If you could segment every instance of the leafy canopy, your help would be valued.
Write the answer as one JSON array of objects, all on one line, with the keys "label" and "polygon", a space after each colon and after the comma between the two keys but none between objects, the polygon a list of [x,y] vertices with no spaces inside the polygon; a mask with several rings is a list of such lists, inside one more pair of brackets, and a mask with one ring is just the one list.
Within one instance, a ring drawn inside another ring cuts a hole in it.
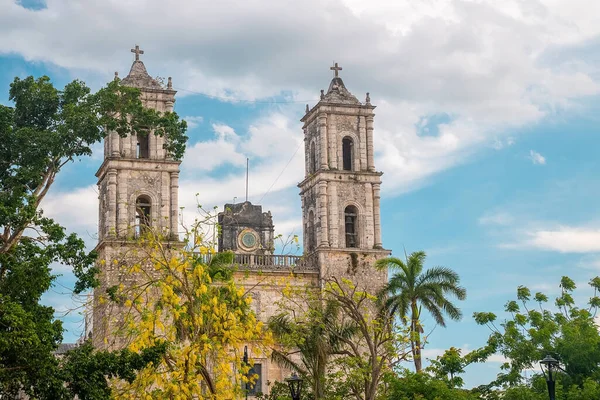
[{"label": "leafy canopy", "polygon": [[77,279],[73,291],[78,294],[97,284],[94,252],[87,252],[83,241],[74,234],[69,234],[60,224],[45,216],[40,206],[62,168],[79,157],[90,155],[92,146],[102,140],[108,131],[114,130],[122,135],[153,132],[165,136],[168,150],[174,158],[180,158],[185,148],[185,123],[174,113],[161,114],[144,108],[139,98],[139,90],[121,86],[118,81],[114,81],[94,94],[83,82],[75,80],[60,90],[55,88],[47,76],[39,78],[15,78],[9,89],[10,106],[0,105],[0,395],[12,396],[23,388],[31,397],[61,399],[65,382],[60,373],[61,364],[52,353],[62,340],[62,324],[53,317],[54,309],[39,303],[41,296],[51,287],[54,277],[50,267],[55,262],[71,268]]}]

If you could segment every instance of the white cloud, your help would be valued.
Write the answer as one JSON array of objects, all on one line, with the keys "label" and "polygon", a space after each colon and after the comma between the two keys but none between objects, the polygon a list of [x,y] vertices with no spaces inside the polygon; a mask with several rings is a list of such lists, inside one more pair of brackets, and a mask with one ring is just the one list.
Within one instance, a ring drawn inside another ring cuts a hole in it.
[{"label": "white cloud", "polygon": [[240,139],[232,128],[223,124],[213,124],[212,127],[217,139],[206,141],[200,141],[188,147],[183,160],[182,167],[183,174],[195,173],[197,171],[204,172],[211,171],[220,166],[228,164],[235,167],[245,165],[246,158],[236,150]]},{"label": "white cloud", "polygon": [[68,228],[69,231],[78,233],[89,245],[94,246],[97,239],[98,217],[98,194],[96,185],[90,185],[80,188],[76,188],[71,191],[55,191],[51,190],[41,204],[44,214],[54,219],[64,226]]},{"label": "white cloud", "polygon": [[575,227],[567,226],[562,226],[552,230],[539,230],[529,233],[529,240],[524,244],[537,248],[545,250],[556,251],[563,253],[593,253],[600,252],[600,229],[592,228]]},{"label": "white cloud", "polygon": [[184,116],[186,117],[181,118],[187,122],[188,129],[193,129],[199,126],[203,121],[203,117],[201,116]]},{"label": "white cloud", "polygon": [[546,158],[539,153],[533,150],[530,150],[530,153],[528,158],[532,161],[533,164],[538,165],[545,165],[546,163]]},{"label": "white cloud", "polygon": [[507,137],[506,139],[502,138],[495,138],[493,143],[492,146],[495,150],[501,150],[507,147],[509,147],[515,144],[516,142],[514,138],[512,137]]},{"label": "white cloud", "polygon": [[496,225],[505,226],[510,225],[514,222],[514,218],[511,214],[504,212],[498,212],[494,213],[487,213],[478,219],[479,224],[484,225]]},{"label": "white cloud", "polygon": [[[576,98],[600,93],[600,67],[588,57],[599,49],[590,39],[600,34],[600,27],[592,16],[600,14],[600,5],[584,0],[492,1],[435,0],[428,2],[374,0],[368,3],[360,0],[288,2],[251,1],[242,4],[228,0],[215,4],[204,1],[185,0],[166,10],[163,2],[77,2],[49,0],[45,11],[26,10],[11,0],[0,0],[0,53],[17,53],[29,60],[46,61],[101,81],[110,79],[113,69],[126,70],[130,61],[129,47],[138,42],[146,51],[143,57],[151,74],[172,75],[180,96],[195,91],[232,99],[261,99],[285,93],[287,98],[315,103],[320,88],[328,85],[327,66],[333,57],[342,64],[345,83],[361,99],[370,90],[373,103],[378,106],[376,121],[377,167],[386,172],[383,195],[418,187],[431,175],[464,162],[480,147],[510,145],[512,139],[505,137],[507,129],[535,123],[559,108],[570,107]],[[416,123],[432,115],[452,115],[452,120],[439,126],[438,135],[417,136]],[[281,145],[268,149],[247,143],[246,152],[263,157]],[[296,104],[294,120],[288,127],[300,133],[297,117],[303,107]]]}]

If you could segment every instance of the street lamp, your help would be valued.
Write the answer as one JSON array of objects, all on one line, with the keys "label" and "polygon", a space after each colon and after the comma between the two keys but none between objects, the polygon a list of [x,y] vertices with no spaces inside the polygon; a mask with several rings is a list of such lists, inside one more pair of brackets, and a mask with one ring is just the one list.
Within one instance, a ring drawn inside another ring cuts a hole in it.
[{"label": "street lamp", "polygon": [[[246,368],[249,364],[248,353],[248,349],[246,345],[244,348],[244,350],[243,363]],[[247,380],[248,376],[248,372],[245,372],[246,382],[244,383],[245,393],[246,400],[248,399],[248,384]]]},{"label": "street lamp", "polygon": [[540,365],[545,377],[547,384],[549,395],[550,400],[555,400],[555,389],[556,377],[557,371],[561,369],[558,361],[551,356],[547,355],[544,359],[540,361]]},{"label": "street lamp", "polygon": [[293,372],[290,378],[284,380],[288,383],[292,399],[293,400],[300,400],[300,399],[302,384],[303,379],[297,376],[298,375],[294,372]]}]

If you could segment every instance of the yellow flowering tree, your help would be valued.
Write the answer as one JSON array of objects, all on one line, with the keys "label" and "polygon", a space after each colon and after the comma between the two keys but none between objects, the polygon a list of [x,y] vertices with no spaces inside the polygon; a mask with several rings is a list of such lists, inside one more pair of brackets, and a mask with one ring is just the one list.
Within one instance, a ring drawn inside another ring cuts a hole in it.
[{"label": "yellow flowering tree", "polygon": [[254,377],[246,378],[250,365],[244,365],[242,358],[243,348],[246,344],[254,355],[259,355],[270,343],[270,336],[250,307],[252,300],[245,290],[234,283],[232,266],[233,253],[215,253],[212,243],[206,244],[197,226],[186,233],[184,242],[169,242],[154,232],[147,232],[133,251],[129,251],[118,263],[123,266],[122,282],[107,290],[119,320],[115,333],[123,346],[136,353],[161,343],[167,343],[166,351],[160,361],[141,370],[133,381],[112,380],[113,396],[124,399],[194,399],[227,400],[239,398],[242,393],[240,382]]}]

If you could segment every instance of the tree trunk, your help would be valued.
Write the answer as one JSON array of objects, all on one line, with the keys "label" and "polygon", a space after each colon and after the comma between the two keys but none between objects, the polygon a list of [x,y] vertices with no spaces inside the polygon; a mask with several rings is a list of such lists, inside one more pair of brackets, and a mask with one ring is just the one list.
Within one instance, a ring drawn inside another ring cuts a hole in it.
[{"label": "tree trunk", "polygon": [[421,351],[420,330],[419,323],[419,310],[417,305],[414,300],[411,306],[412,311],[411,330],[411,347],[415,369],[417,373],[421,372],[422,368]]}]

